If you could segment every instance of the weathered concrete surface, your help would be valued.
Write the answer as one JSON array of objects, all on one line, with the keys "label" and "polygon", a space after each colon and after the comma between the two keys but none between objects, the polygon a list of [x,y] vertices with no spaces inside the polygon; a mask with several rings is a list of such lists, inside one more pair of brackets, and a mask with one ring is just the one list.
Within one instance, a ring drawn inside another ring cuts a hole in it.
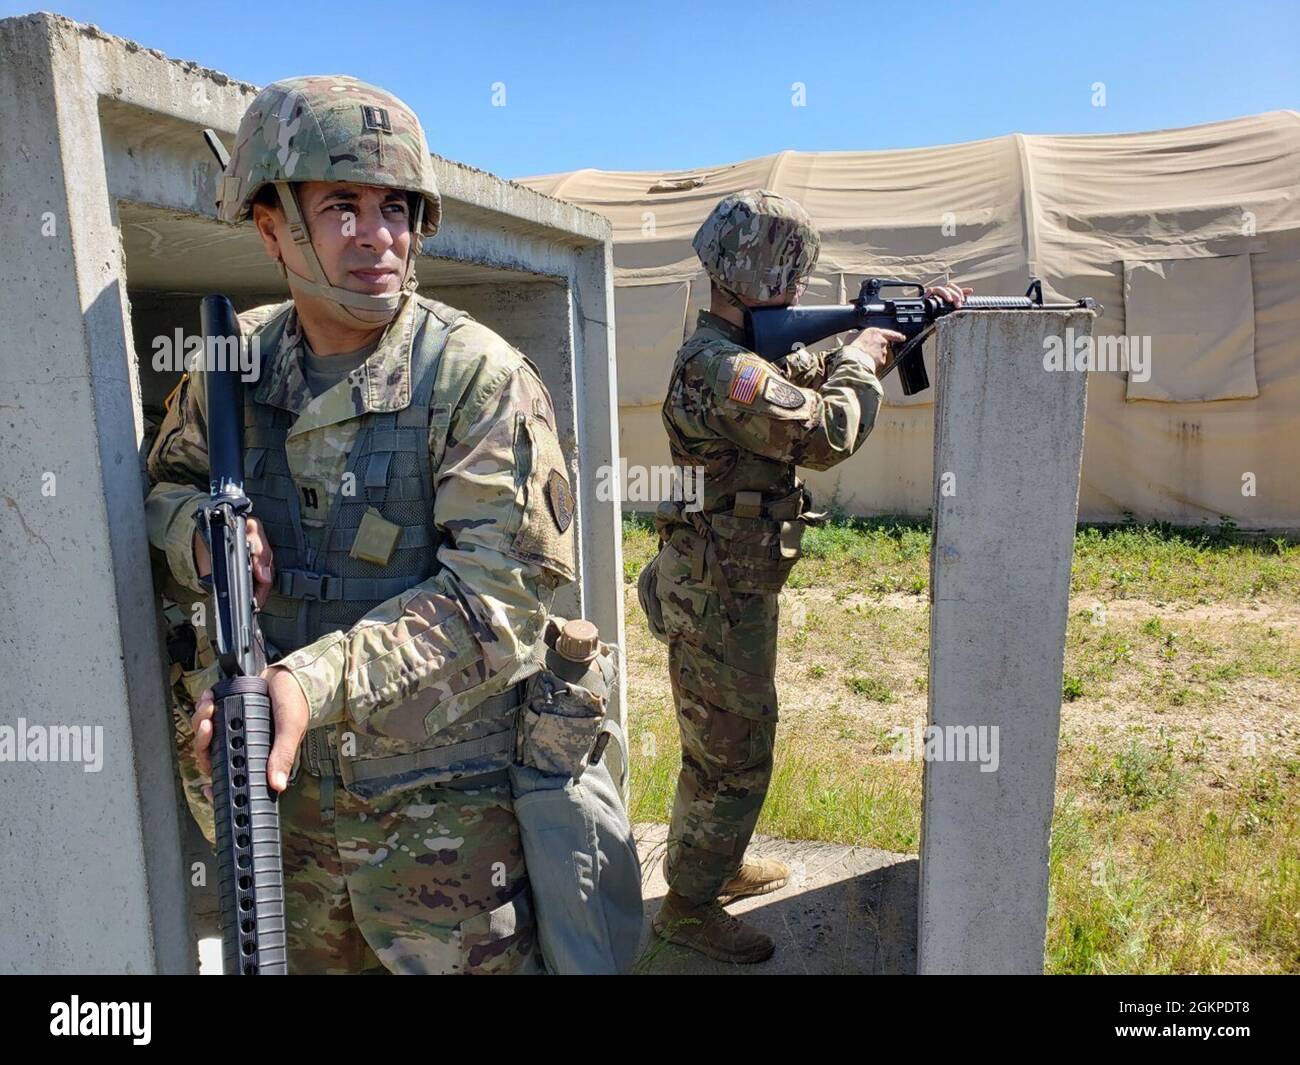
[{"label": "weathered concrete surface", "polygon": [[658,940],[650,925],[667,888],[661,871],[668,826],[646,822],[635,826],[642,867],[646,919],[642,957],[637,971],[648,974],[785,975],[907,974],[916,971],[917,858],[861,847],[755,836],[751,852],[787,861],[794,871],[791,882],[780,891],[731,903],[726,909],[773,937],[777,949],[772,959],[758,965],[736,965],[714,961],[692,951]]},{"label": "weathered concrete surface", "polygon": [[0,761],[0,969],[7,972],[178,972],[193,968],[159,639],[153,625],[152,587],[144,528],[138,449],[141,427],[135,362],[128,357],[126,298],[101,149],[96,101],[67,70],[67,36],[45,16],[0,21],[0,144],[0,262],[0,452],[0,724],[102,728],[103,768],[93,773],[76,763]]},{"label": "weathered concrete surface", "polygon": [[1082,447],[1087,374],[1044,371],[1045,340],[1072,327],[1076,336],[1088,336],[1093,318],[1088,312],[992,313],[957,315],[941,324],[938,337],[929,691],[930,724],[975,742],[963,760],[926,758],[924,770],[918,970],[922,973],[1040,973],[1047,908],[1049,834],[1053,810],[1065,631]]}]

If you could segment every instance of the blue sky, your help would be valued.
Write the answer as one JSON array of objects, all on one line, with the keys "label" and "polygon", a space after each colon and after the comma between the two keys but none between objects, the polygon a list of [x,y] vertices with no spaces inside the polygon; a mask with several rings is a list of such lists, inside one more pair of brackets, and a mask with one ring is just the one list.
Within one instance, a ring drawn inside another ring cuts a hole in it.
[{"label": "blue sky", "polygon": [[[1300,4],[1293,0],[1244,4],[1111,2],[1053,3],[822,3],[592,2],[319,3],[274,1],[173,4],[49,0],[62,14],[257,84],[300,73],[349,73],[395,91],[420,113],[434,152],[510,177],[578,169],[674,169],[720,164],[780,150],[857,150],[942,144],[1006,134],[1115,132],[1188,125],[1278,108],[1300,109]],[[504,85],[505,106],[493,106],[494,84]],[[1104,84],[1105,106],[1094,106],[1094,83]],[[803,84],[805,106],[793,106],[796,82]],[[5,16],[31,9],[0,2]]]}]

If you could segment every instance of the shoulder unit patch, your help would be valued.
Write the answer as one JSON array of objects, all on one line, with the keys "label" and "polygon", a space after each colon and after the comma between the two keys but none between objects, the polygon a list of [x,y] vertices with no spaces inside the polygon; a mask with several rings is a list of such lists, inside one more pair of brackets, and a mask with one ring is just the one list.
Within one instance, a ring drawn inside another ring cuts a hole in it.
[{"label": "shoulder unit patch", "polygon": [[782,379],[774,376],[768,378],[763,393],[764,398],[770,403],[783,409],[795,410],[804,405],[805,395],[797,387]]},{"label": "shoulder unit patch", "polygon": [[564,534],[571,524],[575,510],[575,502],[566,478],[556,469],[551,469],[547,481],[547,493],[553,517],[560,533]]}]

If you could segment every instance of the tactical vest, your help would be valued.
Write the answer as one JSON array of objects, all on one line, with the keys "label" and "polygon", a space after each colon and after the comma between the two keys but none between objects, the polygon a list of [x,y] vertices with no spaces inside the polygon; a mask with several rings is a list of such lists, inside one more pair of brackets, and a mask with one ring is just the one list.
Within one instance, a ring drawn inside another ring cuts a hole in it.
[{"label": "tactical vest", "polygon": [[[434,470],[441,457],[453,411],[446,405],[430,406],[434,394],[460,396],[478,367],[470,360],[443,359],[450,328],[466,314],[421,297],[423,320],[416,323],[411,344],[411,403],[401,411],[365,412],[345,468],[355,493],[338,493],[329,506],[325,527],[315,533],[316,547],[309,541],[301,522],[298,490],[288,465],[285,444],[296,415],[257,400],[250,389],[245,402],[245,491],[273,549],[274,587],[258,619],[273,654],[286,655],[329,633],[349,630],[370,610],[433,576],[440,568],[437,553],[443,537],[434,522]],[[356,731],[341,750],[339,740],[349,725],[309,730],[303,753],[303,767],[317,775],[331,775],[335,762],[348,789],[366,799],[412,786],[440,783],[502,771],[511,762],[517,689],[490,698],[422,744]],[[351,557],[350,551],[369,508],[401,530],[384,564]],[[255,330],[261,352],[278,352],[289,317],[291,303]]]},{"label": "tactical vest", "polygon": [[[693,560],[693,576],[700,581],[707,574],[729,614],[735,614],[731,593],[778,592],[801,554],[802,536],[805,526],[822,522],[824,515],[811,512],[812,495],[796,475],[794,462],[767,457],[735,444],[736,459],[725,476],[705,476],[702,510],[692,514],[679,502],[660,503],[656,518],[662,540]],[[696,463],[691,441],[684,436],[671,415],[674,392],[691,361],[722,340],[738,352],[744,349],[713,329],[702,328],[686,341],[676,358],[661,415],[675,463],[688,466]]]}]

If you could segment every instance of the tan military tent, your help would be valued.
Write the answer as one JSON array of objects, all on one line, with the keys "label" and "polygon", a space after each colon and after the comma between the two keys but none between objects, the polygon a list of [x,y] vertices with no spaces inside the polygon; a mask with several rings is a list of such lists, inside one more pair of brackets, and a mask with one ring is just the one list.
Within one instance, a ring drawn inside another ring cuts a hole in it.
[{"label": "tan military tent", "polygon": [[[617,346],[622,451],[631,465],[668,462],[659,410],[673,354],[707,299],[707,282],[689,242],[715,201],[738,188],[765,187],[799,199],[822,229],[823,249],[807,302],[842,302],[856,294],[863,276],[961,280],[985,294],[1023,294],[1029,274],[1040,276],[1050,297],[1093,296],[1105,306],[1095,332],[1125,342],[1133,366],[1091,372],[1080,508],[1082,520],[1159,519],[1196,524],[1229,516],[1244,528],[1300,528],[1300,113],[1280,111],[1188,128],[1122,135],[1013,136],[934,148],[862,152],[787,152],[690,172],[605,172],[592,170],[523,179],[523,184],[609,216],[615,235]],[[885,407],[869,445],[838,469],[808,477],[823,504],[832,502],[850,513],[924,515],[931,506],[932,390],[906,400],[890,377]],[[1118,344],[1095,353],[1108,366],[1117,366]]]}]

